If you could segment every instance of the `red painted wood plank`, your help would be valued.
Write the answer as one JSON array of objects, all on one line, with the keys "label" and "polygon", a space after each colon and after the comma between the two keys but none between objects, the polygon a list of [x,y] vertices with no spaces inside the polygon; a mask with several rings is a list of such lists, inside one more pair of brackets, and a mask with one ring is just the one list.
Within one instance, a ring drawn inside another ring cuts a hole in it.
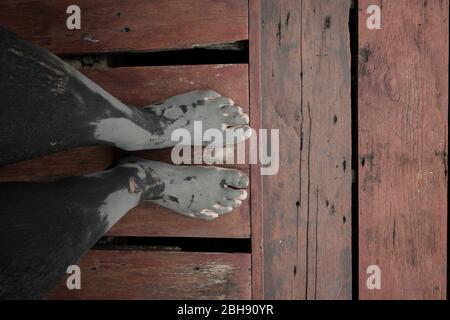
[{"label": "red painted wood plank", "polygon": [[185,217],[168,209],[163,208],[150,202],[144,203],[133,209],[118,222],[107,234],[110,236],[144,236],[167,237],[195,237],[218,238],[250,238],[250,223],[249,219],[250,213],[250,207],[247,200],[241,206],[229,214],[221,217],[212,221],[204,221]]},{"label": "red painted wood plank", "polygon": [[[44,0],[40,1],[26,0],[2,0],[0,4],[0,24],[22,37],[48,49],[54,53],[61,54],[86,53],[116,51],[140,51],[176,48],[187,48],[211,44],[227,43],[248,39],[248,5],[246,0],[219,0],[215,1],[203,0],[144,0],[100,0],[96,1],[84,0],[73,1],[67,0]],[[67,30],[66,21],[69,16],[66,12],[67,6],[77,4],[81,10],[81,30]],[[20,12],[21,18],[16,18]]]},{"label": "red painted wood plank", "polygon": [[[143,106],[186,91],[198,89],[212,89],[232,98],[236,104],[241,106],[248,112],[248,70],[247,65],[199,65],[193,66],[147,67],[88,70],[82,71],[88,76],[112,94],[130,105]],[[207,224],[203,221],[183,217],[160,207],[149,203],[143,204],[129,213],[110,231],[109,235],[136,236],[214,237],[250,238],[250,210],[248,201],[244,201],[241,207],[233,212]],[[0,167],[0,181],[25,180],[32,180],[62,176],[87,174],[105,169],[113,164],[115,160],[128,154],[120,150],[102,147],[89,147],[76,149],[13,165]],[[131,153],[151,160],[170,161],[169,150],[153,150]],[[248,173],[248,165],[232,165]]]},{"label": "red painted wood plank", "polygon": [[98,146],[94,147],[85,147],[77,148],[49,155],[35,159],[7,165],[0,166],[0,182],[11,181],[31,181],[44,180],[50,178],[55,178],[71,176],[80,176],[95,172],[104,170],[113,164],[115,160],[121,152],[116,149],[104,146]]},{"label": "red painted wood plank", "polygon": [[48,295],[49,299],[186,299],[250,299],[250,254],[232,253],[159,252],[155,251],[111,250],[94,250],[89,252],[80,260],[81,276],[81,290],[68,290],[66,286],[66,279]]},{"label": "red painted wood plank", "polygon": [[[351,236],[351,187],[352,183],[351,162],[351,84],[349,16],[351,0],[310,0],[302,2],[302,106],[300,112],[300,134],[303,138],[300,154],[300,171],[299,236],[298,247],[302,249],[299,254],[297,265],[299,274],[306,273],[305,277],[295,277],[297,287],[305,290],[307,299],[352,299]],[[296,298],[304,298],[304,290],[296,292]]]},{"label": "red painted wood plank", "polygon": [[[360,299],[446,299],[447,243],[447,205],[448,99],[448,44],[449,30],[448,1],[404,0],[360,0],[359,31],[360,36],[359,55],[359,209],[359,240],[360,246],[359,269]],[[368,5],[378,5],[382,10],[382,30],[367,30],[366,23]],[[381,290],[369,290],[366,284],[367,276],[366,271],[369,265],[378,265],[381,270]]]},{"label": "red painted wood plank", "polygon": [[261,5],[261,111],[261,126],[265,129],[280,129],[280,158],[279,171],[275,176],[262,176],[262,233],[263,295],[265,299],[290,299],[295,298],[296,292],[302,290],[295,285],[295,277],[305,277],[305,272],[300,272],[300,267],[297,263],[297,257],[304,256],[304,250],[297,248],[297,242],[299,235],[298,224],[299,220],[297,203],[300,195],[300,179],[299,175],[300,161],[300,148],[301,144],[300,131],[301,83],[300,79],[301,69],[301,52],[300,48],[301,30],[301,1],[293,0],[284,0],[278,1],[262,0]]},{"label": "red painted wood plank", "polygon": [[103,69],[86,69],[82,72],[99,84],[106,90],[122,101],[135,106],[145,106],[172,96],[192,90],[204,90],[209,89],[218,91],[222,95],[230,97],[238,105],[242,106],[248,112],[248,66],[245,64],[216,64],[214,65],[176,66],[148,67],[138,67]]},{"label": "red painted wood plank", "polygon": [[270,299],[351,299],[351,155],[350,50],[348,24],[350,1],[307,0],[302,2],[285,0],[277,2],[261,1],[261,89],[262,128],[280,129],[280,169],[277,175],[262,177],[263,210],[262,237],[262,278],[258,279],[258,284],[262,283],[264,297]]},{"label": "red painted wood plank", "polygon": [[[261,128],[261,5],[260,0],[249,0],[249,94],[251,115],[250,124],[252,128],[256,130]],[[260,172],[260,165],[254,163],[250,168],[250,174],[252,194],[250,198],[251,213],[252,245],[252,299],[261,300],[264,296],[263,262],[262,213],[262,180]]]}]

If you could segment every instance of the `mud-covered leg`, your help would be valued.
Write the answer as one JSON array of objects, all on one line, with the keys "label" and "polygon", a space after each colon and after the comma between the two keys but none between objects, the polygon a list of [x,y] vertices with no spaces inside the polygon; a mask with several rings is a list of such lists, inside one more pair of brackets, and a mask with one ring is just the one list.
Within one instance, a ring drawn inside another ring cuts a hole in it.
[{"label": "mud-covered leg", "polygon": [[113,118],[121,118],[132,119],[134,114],[133,110],[113,97],[100,87],[64,62],[44,49],[22,40],[0,27],[0,164],[16,162],[74,147],[101,144],[95,137],[95,122],[102,119]]},{"label": "mud-covered leg", "polygon": [[182,127],[193,132],[193,120],[202,121],[203,129],[214,128],[222,131],[239,130],[238,141],[246,139],[251,134],[248,125],[248,116],[243,113],[241,108],[233,106],[232,100],[221,96],[213,91],[195,91],[176,96],[142,109],[128,106],[115,98],[95,83],[54,55],[39,47],[22,40],[0,27],[0,164],[16,162],[75,147],[105,144],[128,150],[135,150],[161,148],[176,145],[170,138],[173,131]]},{"label": "mud-covered leg", "polygon": [[140,202],[143,194],[149,197],[155,197],[161,194],[163,187],[158,181],[137,167],[120,166],[110,170],[87,176],[66,178],[52,182],[20,182],[0,183],[0,298],[39,298],[55,285],[70,264],[76,264],[79,258],[116,222],[128,211]]},{"label": "mud-covered leg", "polygon": [[129,159],[110,170],[82,177],[72,177],[50,182],[14,182],[0,183],[0,298],[40,298],[52,288],[64,274],[69,265],[76,264],[80,257],[113,225],[132,208],[136,206],[142,201],[153,201],[182,214],[205,219],[212,219],[228,212],[239,205],[246,196],[244,188],[249,180],[241,171],[211,167],[180,167],[153,161],[138,159]]}]

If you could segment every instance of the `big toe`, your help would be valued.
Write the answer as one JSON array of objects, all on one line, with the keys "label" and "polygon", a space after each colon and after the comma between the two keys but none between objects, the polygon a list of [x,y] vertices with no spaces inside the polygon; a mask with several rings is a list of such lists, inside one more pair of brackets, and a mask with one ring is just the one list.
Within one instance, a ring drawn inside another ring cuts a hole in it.
[{"label": "big toe", "polygon": [[249,183],[249,179],[247,175],[244,173],[238,170],[226,170],[225,174],[225,178],[224,180],[226,185],[235,188],[243,188],[247,187]]},{"label": "big toe", "polygon": [[195,90],[197,97],[198,95],[199,99],[209,100],[214,99],[221,97],[221,95],[215,91],[211,90],[197,90],[196,92]]},{"label": "big toe", "polygon": [[224,117],[224,123],[229,126],[234,126],[245,125],[249,124],[249,117],[248,115],[244,113],[240,114],[235,113],[231,113],[229,114],[225,114]]},{"label": "big toe", "polygon": [[227,97],[221,96],[211,100],[210,103],[211,104],[217,107],[222,108],[229,106],[233,106],[234,105],[234,101]]}]

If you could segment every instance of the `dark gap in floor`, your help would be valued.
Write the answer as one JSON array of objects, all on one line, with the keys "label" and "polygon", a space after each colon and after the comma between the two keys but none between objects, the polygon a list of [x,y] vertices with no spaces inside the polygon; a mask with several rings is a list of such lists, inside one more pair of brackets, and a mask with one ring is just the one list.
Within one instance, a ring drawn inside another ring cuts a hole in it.
[{"label": "dark gap in floor", "polygon": [[213,238],[202,238],[180,237],[107,237],[102,237],[92,249],[97,250],[145,250],[168,251],[199,252],[242,253],[251,253],[251,239]]},{"label": "dark gap in floor", "polygon": [[358,174],[359,164],[358,139],[358,74],[359,40],[358,25],[359,27],[358,15],[359,9],[357,0],[352,0],[349,16],[350,48],[351,54],[351,121],[352,143],[352,159],[351,163],[353,175],[352,194],[352,294],[353,300],[358,300],[359,294],[359,209],[359,191],[358,186],[359,178]]},{"label": "dark gap in floor", "polygon": [[231,43],[210,45],[208,46],[184,49],[178,49],[161,51],[143,52],[117,52],[93,54],[73,55],[64,55],[59,57],[78,69],[101,68],[112,67],[110,68],[125,67],[148,66],[194,65],[207,64],[247,64],[249,60],[248,50],[249,46],[248,40]]}]

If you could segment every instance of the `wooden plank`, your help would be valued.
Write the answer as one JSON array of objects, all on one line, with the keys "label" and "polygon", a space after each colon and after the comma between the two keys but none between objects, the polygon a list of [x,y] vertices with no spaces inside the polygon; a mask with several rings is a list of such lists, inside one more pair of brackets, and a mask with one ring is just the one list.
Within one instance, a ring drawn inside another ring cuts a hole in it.
[{"label": "wooden plank", "polygon": [[[2,0],[0,4],[0,25],[37,44],[57,54],[87,53],[117,51],[141,51],[192,47],[233,42],[248,39],[248,5],[246,0],[219,0],[215,1],[205,0],[166,0],[162,2],[158,0],[100,0],[96,1],[80,0],[75,3],[81,8],[81,30],[67,30],[66,21],[69,16],[66,12],[68,6],[74,4],[71,0],[44,0],[40,1],[28,0]],[[18,12],[22,18],[17,19]]]},{"label": "wooden plank", "polygon": [[166,98],[192,90],[204,90],[209,89],[214,90],[225,96],[232,98],[236,104],[242,106],[245,111],[248,111],[248,65],[244,64],[216,64],[212,65],[174,66],[150,67],[138,67],[103,69],[87,69],[82,72],[120,100],[135,106],[143,106],[160,101]]},{"label": "wooden plank", "polygon": [[306,290],[306,299],[352,299],[351,240],[351,186],[352,182],[351,163],[351,83],[349,21],[350,0],[309,0],[302,2],[302,104],[300,112],[300,135],[303,139],[300,154],[300,171],[299,238],[298,247],[302,249],[299,253],[297,265],[301,277],[296,277],[296,285],[303,290],[297,292],[296,298],[303,298]]},{"label": "wooden plank", "polygon": [[218,238],[250,238],[250,223],[249,219],[250,211],[248,200],[228,215],[219,218],[212,221],[206,221],[189,218],[149,202],[144,203],[133,209],[118,222],[107,234],[110,236],[144,236],[167,237],[195,237]]},{"label": "wooden plank", "polygon": [[66,286],[66,279],[48,295],[49,299],[162,299],[250,299],[250,254],[234,253],[158,252],[152,251],[114,250],[94,250],[88,252],[81,260],[80,264],[81,272],[81,290],[68,290]]},{"label": "wooden plank", "polygon": [[[251,127],[256,130],[261,129],[261,115],[262,111],[261,106],[261,5],[260,0],[249,0],[249,94],[251,115],[250,122]],[[262,209],[262,181],[259,164],[254,164],[250,166],[251,190],[252,194],[250,198],[251,218],[252,256],[252,299],[259,300],[263,299],[264,295],[263,274]]]},{"label": "wooden plank", "polygon": [[350,1],[335,2],[322,0],[294,1],[285,0],[277,2],[262,1],[261,75],[262,83],[262,127],[280,129],[280,170],[276,176],[263,176],[263,227],[262,231],[263,279],[263,296],[269,299],[351,299],[351,173],[350,51],[348,21]]},{"label": "wooden plank", "polygon": [[94,147],[82,147],[44,156],[39,158],[8,165],[0,166],[0,182],[11,181],[34,181],[57,178],[61,177],[86,175],[95,172],[104,170],[111,166],[120,153],[119,150],[104,146],[98,146]]},{"label": "wooden plank", "polygon": [[[359,274],[360,299],[446,299],[447,241],[447,208],[448,96],[448,10],[449,0],[434,1],[418,0],[412,1],[400,0],[360,0],[359,31],[360,36],[359,55],[359,190],[359,241],[360,245]],[[368,30],[366,24],[368,4],[382,7],[382,30]],[[378,265],[381,270],[381,290],[368,290],[366,284],[367,276],[366,271],[369,265]]]},{"label": "wooden plank", "polygon": [[[85,74],[115,96],[126,103],[137,106],[144,106],[171,96],[196,89],[212,89],[230,97],[248,113],[248,65],[241,65],[211,65],[125,68],[93,70],[83,70]],[[148,203],[140,206],[132,211],[113,227],[108,235],[135,236],[160,236],[250,238],[250,216],[249,201],[244,201],[241,207],[233,212],[207,224],[203,221],[182,217],[158,206]],[[89,147],[62,152],[39,159],[24,162],[0,168],[0,181],[25,180],[32,180],[71,175],[80,175],[102,170],[112,165],[116,159],[129,154],[113,148],[97,147]],[[169,161],[170,152],[166,149],[131,153],[151,160]],[[248,165],[232,165],[248,173]]]},{"label": "wooden plank", "polygon": [[305,253],[299,250],[297,243],[299,232],[297,225],[299,221],[298,208],[300,179],[299,175],[300,161],[300,130],[301,84],[300,80],[301,66],[300,54],[301,20],[301,2],[296,0],[282,0],[278,1],[262,0],[261,5],[261,111],[262,129],[280,129],[280,144],[279,149],[280,155],[279,172],[275,175],[262,177],[262,192],[264,196],[262,200],[262,217],[263,291],[264,299],[291,299],[297,296],[296,292],[302,290],[295,285],[295,277],[305,277],[299,272],[301,267],[297,265],[297,256],[302,257]]}]

